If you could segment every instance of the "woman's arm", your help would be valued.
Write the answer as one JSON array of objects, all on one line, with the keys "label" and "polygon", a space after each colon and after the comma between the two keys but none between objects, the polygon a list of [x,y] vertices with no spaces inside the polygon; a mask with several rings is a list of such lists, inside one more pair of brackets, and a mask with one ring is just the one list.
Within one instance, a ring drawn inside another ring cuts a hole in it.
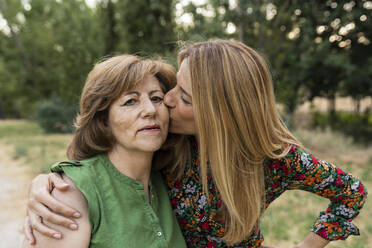
[{"label": "woman's arm", "polygon": [[[79,212],[54,198],[51,194],[52,190],[55,188],[62,192],[69,189],[69,184],[64,181],[58,173],[51,173],[47,174],[42,174],[34,178],[31,185],[29,194],[28,207],[27,211],[28,215],[24,228],[26,237],[31,244],[35,243],[35,239],[32,232],[37,231],[44,235],[58,239],[63,236],[58,230],[58,226],[63,226],[72,230],[77,230],[78,224],[71,218],[79,218],[81,214]],[[54,224],[53,228],[40,222],[40,218]]]},{"label": "woman's arm", "polygon": [[289,189],[298,189],[308,191],[329,199],[330,203],[328,207],[325,211],[321,212],[312,229],[313,234],[310,234],[302,244],[306,244],[310,240],[316,237],[318,241],[319,247],[324,247],[327,241],[345,239],[350,235],[359,235],[359,229],[351,222],[359,213],[365,202],[367,197],[367,193],[362,183],[355,177],[330,163],[318,159],[302,150],[292,146],[290,151],[286,157],[280,160],[275,160],[268,165],[269,182],[268,187],[268,203],[275,199],[277,192],[281,193]]},{"label": "woman's arm", "polygon": [[65,204],[71,208],[75,208],[80,210],[82,214],[81,218],[77,219],[76,221],[80,228],[76,231],[73,231],[64,227],[56,225],[46,220],[41,221],[49,228],[54,229],[60,229],[67,236],[62,240],[57,240],[48,236],[43,235],[43,234],[36,230],[32,231],[36,239],[36,246],[31,246],[30,242],[23,242],[23,247],[48,247],[52,248],[67,247],[77,247],[81,248],[88,247],[90,242],[91,230],[89,219],[88,205],[86,200],[84,196],[77,188],[74,184],[71,179],[64,175],[63,179],[69,186],[67,190],[63,191],[56,188],[52,191],[51,195],[55,198],[55,200],[59,201],[63,204]]}]

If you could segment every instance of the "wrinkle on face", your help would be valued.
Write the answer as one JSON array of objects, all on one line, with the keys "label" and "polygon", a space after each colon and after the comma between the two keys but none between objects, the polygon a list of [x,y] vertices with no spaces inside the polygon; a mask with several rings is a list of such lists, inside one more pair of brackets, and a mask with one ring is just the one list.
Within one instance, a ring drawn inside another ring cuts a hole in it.
[{"label": "wrinkle on face", "polygon": [[[138,86],[128,92],[124,92],[112,105],[109,110],[109,119],[108,123],[116,140],[116,145],[126,150],[147,151],[157,151],[165,141],[167,136],[169,119],[169,113],[167,108],[163,102],[164,94],[158,80],[153,75],[147,75],[144,79]],[[139,132],[142,128],[150,125],[158,125],[160,129],[159,132],[155,131],[151,132]]]}]

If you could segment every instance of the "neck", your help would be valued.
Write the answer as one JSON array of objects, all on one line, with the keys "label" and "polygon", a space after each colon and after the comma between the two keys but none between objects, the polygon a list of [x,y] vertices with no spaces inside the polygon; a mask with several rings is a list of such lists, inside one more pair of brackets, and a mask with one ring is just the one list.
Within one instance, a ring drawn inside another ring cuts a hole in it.
[{"label": "neck", "polygon": [[117,169],[123,174],[133,179],[142,183],[144,187],[145,191],[147,191],[149,183],[150,176],[152,163],[153,152],[147,152],[128,150],[122,147],[118,146],[114,146],[112,150],[108,152],[108,157],[111,162],[115,167]]}]

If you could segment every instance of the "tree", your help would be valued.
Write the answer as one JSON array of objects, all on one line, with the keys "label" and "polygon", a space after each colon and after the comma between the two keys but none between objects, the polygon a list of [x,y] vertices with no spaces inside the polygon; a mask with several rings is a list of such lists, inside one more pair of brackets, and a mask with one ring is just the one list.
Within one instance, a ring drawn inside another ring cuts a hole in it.
[{"label": "tree", "polygon": [[[67,103],[76,103],[86,76],[94,63],[99,57],[103,56],[103,38],[93,10],[87,7],[84,1],[53,1],[33,0],[27,8],[19,2],[1,0],[2,6],[1,10],[11,30],[10,35],[3,35],[5,39],[1,44],[1,61],[7,61],[1,65],[6,74],[0,77],[3,92],[1,93],[4,104],[10,116],[33,117],[35,109],[35,103],[47,99],[53,95],[61,96]],[[12,102],[12,107],[8,102]]]},{"label": "tree", "polygon": [[361,99],[368,96],[372,96],[372,85],[371,81],[372,75],[372,57],[367,55],[372,54],[372,46],[371,42],[372,36],[372,32],[371,28],[372,22],[372,12],[370,6],[369,9],[365,1],[357,1],[352,3],[349,8],[348,14],[345,19],[345,22],[350,24],[354,23],[354,28],[348,31],[345,35],[345,41],[349,41],[350,44],[346,47],[348,55],[350,58],[351,64],[347,71],[348,75],[345,81],[343,82],[341,92],[344,95],[352,96],[356,102],[356,112],[360,114],[360,103]]},{"label": "tree", "polygon": [[[206,39],[215,37],[226,38],[235,38],[258,50],[268,60],[273,74],[275,90],[279,101],[285,104],[289,119],[298,104],[306,100],[311,100],[318,96],[330,98],[330,110],[334,109],[334,98],[343,89],[344,95],[352,95],[355,99],[371,94],[371,86],[368,79],[371,71],[370,57],[364,55],[370,54],[371,24],[371,9],[365,1],[352,1],[348,0],[336,1],[331,0],[325,1],[275,0],[261,0],[251,1],[237,0],[233,5],[231,1],[217,0],[210,0],[201,6],[191,3],[183,9],[193,16],[194,24],[185,29],[186,37],[191,37],[196,33],[204,34]],[[206,16],[202,13],[209,8],[215,14]],[[234,32],[226,33],[228,25],[236,27]],[[220,30],[219,34],[213,30]]]},{"label": "tree", "polygon": [[123,0],[117,2],[115,7],[118,18],[117,21],[118,25],[117,29],[120,37],[120,42],[118,45],[118,49],[122,52],[131,53],[168,55],[173,51],[176,44],[175,31],[175,25],[173,13],[173,0],[149,0],[137,1]]}]

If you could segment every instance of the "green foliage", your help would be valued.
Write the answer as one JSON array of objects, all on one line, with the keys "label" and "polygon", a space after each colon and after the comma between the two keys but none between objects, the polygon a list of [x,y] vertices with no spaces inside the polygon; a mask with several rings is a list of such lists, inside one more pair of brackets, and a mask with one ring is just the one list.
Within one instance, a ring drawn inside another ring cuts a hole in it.
[{"label": "green foliage", "polygon": [[73,120],[76,114],[77,110],[76,105],[70,105],[63,102],[61,98],[57,97],[53,97],[38,103],[36,107],[37,114],[36,119],[37,123],[41,126],[46,133],[69,133],[73,131]]},{"label": "green foliage", "polygon": [[[367,55],[372,53],[372,12],[365,1],[336,0],[322,1],[278,0],[250,1],[239,0],[235,1],[223,0],[189,1],[171,0],[136,1],[124,0],[119,1],[109,0],[96,1],[96,8],[88,7],[84,0],[72,1],[43,0],[23,1],[0,0],[0,15],[7,21],[10,32],[0,31],[0,118],[34,117],[37,103],[49,98],[53,94],[61,96],[66,103],[76,103],[86,76],[94,64],[103,57],[123,53],[133,53],[146,56],[154,54],[167,57],[167,61],[175,65],[175,51],[177,40],[187,40],[198,41],[217,38],[226,39],[234,38],[240,40],[259,51],[268,61],[273,74],[275,90],[278,100],[283,103],[290,114],[294,112],[298,104],[318,96],[332,98],[337,94],[351,96],[357,101],[372,94],[372,86],[369,80],[372,76],[372,58]],[[175,20],[176,12],[189,15],[192,19],[192,24],[185,25]]]},{"label": "green foliage", "polygon": [[0,9],[1,14],[6,20],[12,31],[8,34],[0,33],[1,38],[0,47],[0,73],[0,89],[0,105],[2,105],[4,117],[25,117],[32,118],[35,113],[37,103],[46,99],[54,94],[62,96],[66,102],[73,103],[78,101],[79,94],[87,74],[91,70],[92,66],[103,54],[103,39],[98,20],[93,10],[87,7],[84,1],[52,1],[34,0],[29,2],[29,8],[25,8],[22,4],[12,4],[18,1],[9,1],[1,0],[1,3],[9,3]]},{"label": "green foliage", "polygon": [[106,53],[121,52],[135,54],[146,56],[154,54],[163,55],[169,55],[174,49],[176,44],[176,40],[174,31],[175,27],[175,23],[173,11],[174,6],[172,0],[133,1],[127,0],[115,1],[108,0],[100,2],[100,12],[103,19],[106,30],[104,34],[106,38]]},{"label": "green foliage", "polygon": [[[372,66],[372,60],[366,54],[372,53],[371,30],[372,10],[366,7],[365,1],[351,1],[347,0],[337,1],[303,1],[297,0],[291,1],[285,0],[251,1],[238,0],[233,4],[226,0],[209,0],[202,4],[191,3],[182,10],[193,17],[194,25],[181,29],[182,37],[191,38],[197,34],[202,36],[206,39],[218,37],[223,38],[235,38],[260,51],[269,61],[273,75],[276,94],[280,102],[284,103],[288,112],[293,113],[298,105],[306,100],[311,100],[315,97],[326,97],[332,99],[338,93],[343,92],[343,95],[351,96],[357,100],[363,97],[372,95],[372,86],[370,82]],[[227,33],[227,28],[230,24],[237,29],[231,33]],[[214,14],[206,16],[202,14],[207,11]]]},{"label": "green foliage", "polygon": [[362,114],[358,114],[339,111],[333,114],[328,114],[322,113],[315,111],[312,115],[313,126],[323,129],[330,127],[336,130],[340,131],[349,136],[353,137],[354,141],[366,144],[371,144],[372,140],[372,113],[368,110]]},{"label": "green foliage", "polygon": [[315,110],[312,114],[312,124],[314,127],[318,127],[322,129],[323,130],[327,127],[328,127],[330,123],[329,116],[320,112],[316,111]]},{"label": "green foliage", "polygon": [[[221,39],[235,37],[228,34],[226,30],[228,23],[228,19],[229,5],[228,1],[224,0],[212,0],[202,4],[197,4],[191,1],[183,8],[183,12],[192,16],[193,22],[192,24],[186,25],[181,24],[177,26],[177,32],[179,40],[196,41],[204,41],[207,39],[217,38]],[[214,14],[207,16],[203,13],[207,12]]]},{"label": "green foliage", "polygon": [[105,56],[110,56],[119,53],[136,53],[142,55],[155,54],[169,56],[176,45],[175,24],[173,13],[173,0],[161,1],[114,1],[108,0],[98,1],[95,9],[87,6],[85,1],[64,1],[50,0],[16,1],[0,0],[0,14],[7,22],[12,31],[8,33],[0,32],[0,118],[34,117],[37,103],[47,99],[52,95],[61,96],[66,103],[77,103],[85,78],[95,63]]}]

